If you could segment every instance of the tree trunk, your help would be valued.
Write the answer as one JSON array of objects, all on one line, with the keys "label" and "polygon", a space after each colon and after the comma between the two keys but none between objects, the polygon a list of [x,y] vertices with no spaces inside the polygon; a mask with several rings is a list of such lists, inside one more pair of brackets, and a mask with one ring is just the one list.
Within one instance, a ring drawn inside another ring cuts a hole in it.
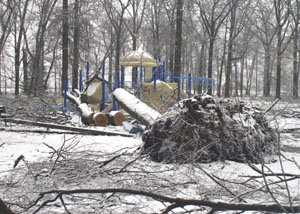
[{"label": "tree trunk", "polygon": [[[135,82],[137,81],[136,76],[137,76],[136,72],[137,74],[137,69],[134,67],[132,67],[132,88],[136,87],[135,86]],[[137,48],[137,38],[134,36],[132,36],[133,47],[133,51],[135,51]]]},{"label": "tree trunk", "polygon": [[74,42],[73,40],[74,48],[73,56],[72,73],[72,90],[77,89],[78,89],[78,77],[79,63],[80,55],[79,51],[80,35],[79,15],[79,0],[75,0],[74,5],[74,37],[73,35]]},{"label": "tree trunk", "polygon": [[[19,94],[20,72],[20,64],[21,62],[20,57],[21,45],[23,33],[24,24],[25,22],[25,18],[27,13],[27,9],[29,1],[30,0],[26,0],[24,4],[23,14],[20,14],[21,17],[19,30],[18,34],[18,38],[16,39],[15,50],[15,95],[18,96]],[[15,35],[17,38],[17,31],[15,31]],[[19,11],[22,12],[22,11],[21,7]]]},{"label": "tree trunk", "polygon": [[116,99],[123,109],[127,112],[134,118],[140,121],[140,123],[147,126],[154,122],[155,120],[161,116],[161,114],[144,103],[139,99],[125,90],[121,88],[117,88],[113,93],[114,98]]},{"label": "tree trunk", "polygon": [[265,97],[269,97],[270,96],[271,86],[271,53],[270,49],[271,49],[270,45],[268,43],[267,46],[265,48],[264,65],[264,80],[263,93]]},{"label": "tree trunk", "polygon": [[239,86],[238,81],[238,71],[237,62],[234,63],[235,73],[235,96],[238,96],[238,84]]},{"label": "tree trunk", "polygon": [[125,119],[125,118],[122,112],[118,111],[112,111],[106,114],[108,121],[111,125],[121,126],[123,123]]},{"label": "tree trunk", "polygon": [[282,30],[281,26],[278,26],[277,39],[277,55],[276,72],[276,98],[279,99],[281,98],[281,60],[282,50],[281,43],[282,37],[281,32],[282,34]]},{"label": "tree trunk", "polygon": [[[174,76],[177,77],[178,77],[181,72],[181,59],[182,35],[182,31],[183,13],[183,0],[177,0],[176,22],[176,29],[175,48],[175,67]],[[178,82],[178,78],[175,78],[175,82]]]},{"label": "tree trunk", "polygon": [[[204,44],[201,44],[200,54],[199,59],[199,64],[198,73],[199,77],[203,77],[204,75],[204,70],[205,70],[204,66],[205,62],[204,61],[205,59],[206,49]],[[198,93],[201,94],[202,94],[203,90],[203,87],[202,82],[201,80],[198,84]]]},{"label": "tree trunk", "polygon": [[230,28],[230,32],[228,44],[228,49],[227,62],[226,71],[225,88],[225,97],[230,97],[231,78],[232,68],[232,63],[233,45],[233,37],[235,22],[235,13],[234,8],[231,13]]},{"label": "tree trunk", "polygon": [[86,125],[90,125],[94,123],[93,118],[94,114],[95,114],[89,107],[86,103],[82,103],[81,101],[80,92],[76,90],[74,92],[80,97],[77,97],[68,92],[67,93],[67,97],[72,103],[76,105],[77,108],[80,113],[81,117],[81,122]]},{"label": "tree trunk", "polygon": [[[210,33],[214,35],[211,35],[210,37],[209,48],[209,52],[208,57],[209,55],[208,62],[208,78],[212,78],[213,63],[213,59],[214,43],[214,39],[215,41],[214,34],[216,33],[212,32]],[[212,87],[211,84],[208,88],[208,92],[206,92],[210,95],[212,95]],[[214,25],[212,28],[213,31],[214,27]]]},{"label": "tree trunk", "polygon": [[23,48],[23,61],[22,59],[23,63],[23,90],[25,94],[28,94],[28,66],[27,51],[26,52],[25,48]]},{"label": "tree trunk", "polygon": [[115,69],[114,78],[114,82],[116,85],[119,81],[120,75],[120,60],[121,44],[121,29],[117,31],[116,32],[117,35],[115,35],[116,37],[116,41],[115,56],[115,60],[114,71]]},{"label": "tree trunk", "polygon": [[108,119],[106,115],[102,113],[98,112],[99,113],[95,113],[93,116],[93,119],[95,126],[100,126],[104,127],[107,126],[108,122]]},{"label": "tree trunk", "polygon": [[222,81],[223,69],[225,62],[226,51],[227,43],[227,29],[228,29],[227,27],[228,21],[226,21],[224,37],[224,41],[223,52],[221,62],[219,76],[218,78],[220,79],[218,81],[219,83],[217,87],[217,96],[220,97],[221,97]]},{"label": "tree trunk", "polygon": [[241,60],[241,64],[240,75],[240,96],[243,97],[243,89],[244,75],[244,64],[245,60],[244,56]]},{"label": "tree trunk", "polygon": [[62,44],[62,69],[61,88],[61,93],[63,93],[64,89],[65,81],[68,81],[68,34],[69,30],[68,17],[69,13],[68,8],[68,0],[63,0],[63,21]]},{"label": "tree trunk", "polygon": [[296,28],[294,33],[293,44],[293,96],[294,98],[298,98],[298,81],[299,77],[298,60],[298,28]]}]

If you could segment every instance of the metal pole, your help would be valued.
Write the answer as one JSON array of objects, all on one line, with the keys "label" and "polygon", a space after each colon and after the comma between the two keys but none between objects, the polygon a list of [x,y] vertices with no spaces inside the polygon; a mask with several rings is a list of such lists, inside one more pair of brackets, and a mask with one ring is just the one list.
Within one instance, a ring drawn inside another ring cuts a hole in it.
[{"label": "metal pole", "polygon": [[156,77],[157,73],[157,70],[155,70],[152,76],[153,76],[154,88],[154,92],[156,92],[156,83],[157,75]]},{"label": "metal pole", "polygon": [[121,88],[124,88],[124,84],[125,76],[124,67],[122,64],[121,69]]},{"label": "metal pole", "polygon": [[174,81],[174,71],[172,68],[170,71],[170,83],[173,83]]},{"label": "metal pole", "polygon": [[79,75],[80,75],[79,78],[79,89],[81,93],[82,91],[82,73],[83,73],[81,69]]},{"label": "metal pole", "polygon": [[[86,62],[86,84],[89,78],[89,62]],[[88,97],[86,93],[86,102],[88,105]],[[87,88],[87,85],[86,86]]]},{"label": "metal pole", "polygon": [[104,82],[105,76],[105,62],[103,62],[102,67],[102,80],[103,78],[102,85],[102,98],[101,109],[99,110],[103,111],[105,107],[105,80]]},{"label": "metal pole", "polygon": [[[116,75],[116,73],[114,73],[114,78],[113,91],[117,88],[117,83],[116,78],[117,80]],[[113,99],[113,109],[114,111],[117,110],[116,101],[114,97]]]},{"label": "metal pole", "polygon": [[192,86],[191,78],[192,80],[191,75],[191,73],[189,73],[188,76],[188,95],[190,99],[191,95],[191,84]]},{"label": "metal pole", "polygon": [[140,70],[140,90],[139,90],[141,94],[141,90],[143,85],[143,68],[141,65]]},{"label": "metal pole", "polygon": [[166,79],[165,70],[165,61],[163,61],[163,70],[162,68],[163,75],[162,73],[163,77],[163,79],[164,83]]}]

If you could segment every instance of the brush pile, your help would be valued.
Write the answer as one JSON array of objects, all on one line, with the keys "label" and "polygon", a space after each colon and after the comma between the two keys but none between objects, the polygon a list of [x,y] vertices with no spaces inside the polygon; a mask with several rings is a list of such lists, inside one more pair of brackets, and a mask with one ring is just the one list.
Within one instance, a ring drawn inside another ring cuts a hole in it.
[{"label": "brush pile", "polygon": [[173,163],[210,162],[220,160],[231,160],[241,162],[249,161],[253,163],[259,163],[261,158],[267,154],[272,155],[277,141],[277,134],[269,125],[263,114],[263,112],[240,101],[226,100],[220,100],[207,95],[197,95],[192,98],[184,100],[155,121],[143,135],[144,146],[143,148],[144,152],[149,154],[153,161]]}]

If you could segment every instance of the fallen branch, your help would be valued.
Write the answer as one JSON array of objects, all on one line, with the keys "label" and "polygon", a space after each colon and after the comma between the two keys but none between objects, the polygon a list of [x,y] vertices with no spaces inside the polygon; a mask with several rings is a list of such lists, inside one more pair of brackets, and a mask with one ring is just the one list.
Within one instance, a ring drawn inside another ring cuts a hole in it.
[{"label": "fallen branch", "polygon": [[265,113],[267,113],[278,103],[280,99],[277,99],[266,111],[265,109]]},{"label": "fallen branch", "polygon": [[93,117],[95,113],[92,111],[86,103],[81,103],[81,98],[79,93],[76,89],[75,93],[80,96],[78,97],[77,97],[68,92],[67,93],[66,95],[69,100],[74,104],[75,104],[77,109],[80,113],[81,117],[81,122],[86,125],[90,125],[93,124]]},{"label": "fallen branch", "polygon": [[84,134],[99,135],[116,136],[133,137],[133,135],[121,133],[104,131],[76,127],[66,126],[55,124],[46,123],[36,122],[26,120],[10,119],[4,119],[4,122],[20,124],[42,127],[56,129],[72,131],[81,132],[86,133]]},{"label": "fallen branch", "polygon": [[32,213],[37,213],[44,207],[50,203],[54,202],[60,198],[64,195],[85,194],[95,194],[118,193],[143,196],[151,198],[158,201],[168,203],[177,204],[171,207],[177,208],[175,207],[182,207],[190,205],[197,206],[203,206],[213,208],[215,211],[220,210],[231,210],[254,211],[262,211],[278,213],[282,213],[283,209],[291,213],[293,209],[298,210],[300,206],[292,206],[294,207],[286,206],[280,206],[276,204],[251,204],[237,203],[215,202],[207,200],[187,199],[180,198],[161,195],[156,193],[140,190],[117,188],[108,188],[106,189],[86,189],[64,190],[54,190],[46,192],[40,193],[40,197],[36,200],[33,206],[37,205],[38,202],[46,196],[53,194],[55,194],[55,197],[44,202]]}]

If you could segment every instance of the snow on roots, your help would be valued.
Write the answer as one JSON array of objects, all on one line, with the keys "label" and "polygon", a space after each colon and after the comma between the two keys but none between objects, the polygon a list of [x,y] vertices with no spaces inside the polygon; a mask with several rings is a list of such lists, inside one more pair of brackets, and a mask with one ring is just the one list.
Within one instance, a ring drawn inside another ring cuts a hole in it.
[{"label": "snow on roots", "polygon": [[144,144],[143,149],[144,153],[148,153],[153,161],[173,163],[208,162],[222,160],[231,160],[241,162],[249,161],[257,164],[266,155],[272,155],[278,139],[276,132],[269,125],[263,114],[263,112],[240,101],[226,100],[219,100],[207,95],[197,95],[192,98],[183,100],[175,107],[171,109],[161,117],[155,121],[143,135]]}]

